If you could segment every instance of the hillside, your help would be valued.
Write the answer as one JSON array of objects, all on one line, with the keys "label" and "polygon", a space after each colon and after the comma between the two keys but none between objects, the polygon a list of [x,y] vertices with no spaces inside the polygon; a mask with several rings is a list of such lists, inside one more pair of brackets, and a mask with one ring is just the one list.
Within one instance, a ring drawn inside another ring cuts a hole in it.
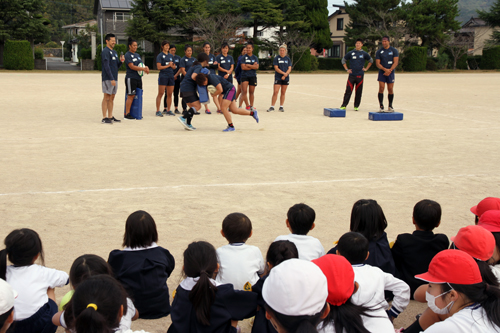
[{"label": "hillside", "polygon": [[466,22],[472,17],[476,17],[478,16],[476,12],[477,9],[484,10],[488,10],[493,4],[494,0],[459,0],[458,7],[460,11],[459,17],[456,19],[463,24]]}]

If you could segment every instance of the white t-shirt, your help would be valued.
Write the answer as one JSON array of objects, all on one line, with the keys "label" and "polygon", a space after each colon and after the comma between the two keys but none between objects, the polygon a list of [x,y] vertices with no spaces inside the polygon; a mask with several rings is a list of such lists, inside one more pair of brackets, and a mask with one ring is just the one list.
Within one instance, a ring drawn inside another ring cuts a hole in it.
[{"label": "white t-shirt", "polygon": [[274,241],[287,240],[291,241],[296,245],[299,255],[299,259],[308,260],[314,260],[326,254],[324,248],[319,240],[311,236],[305,235],[290,234],[288,235],[282,235],[277,237]]},{"label": "white t-shirt", "polygon": [[[136,309],[131,299],[127,297],[127,313],[123,316],[122,317],[120,321],[118,331],[116,332],[125,332],[131,329],[132,318],[135,316],[136,310]],[[63,328],[68,329],[64,317],[64,311],[63,311],[60,317],[60,323]],[[71,332],[75,332],[77,331],[71,330]]]},{"label": "white t-shirt", "polygon": [[[387,316],[385,312],[383,312],[381,317],[373,317],[361,316],[362,318],[364,327],[370,332],[375,333],[394,333],[395,330],[393,325]],[[322,324],[317,327],[319,333],[336,333],[334,326],[330,324],[323,328],[321,328]],[[377,316],[378,314],[369,313]]]},{"label": "white t-shirt", "polygon": [[369,308],[382,308],[374,312],[376,315],[383,314],[387,317],[385,310],[389,307],[385,299],[384,290],[392,291],[394,295],[390,311],[395,318],[408,306],[410,299],[410,287],[403,281],[396,278],[391,274],[383,272],[380,268],[366,264],[352,265],[355,275],[355,280],[359,285],[357,292],[352,295],[352,302],[358,305],[362,305]]},{"label": "white t-shirt", "polygon": [[20,267],[10,266],[7,267],[6,278],[7,282],[18,292],[18,296],[15,300],[14,306],[15,308],[14,315],[14,319],[18,321],[29,318],[48,302],[47,288],[52,288],[61,287],[69,283],[69,275],[62,271],[34,264]]},{"label": "white t-shirt", "polygon": [[489,333],[500,332],[500,327],[493,324],[488,320],[486,313],[480,305],[472,305],[461,310],[445,320],[434,324],[424,331],[426,333],[441,333],[445,332],[460,333]]},{"label": "white t-shirt", "polygon": [[264,274],[265,264],[261,251],[258,247],[241,243],[224,245],[217,249],[217,253],[221,267],[216,277],[216,281],[221,284],[232,284],[235,290],[244,290],[244,286],[248,282],[252,285],[256,283],[259,279],[259,274]]},{"label": "white t-shirt", "polygon": [[490,266],[492,271],[496,277],[500,284],[500,264],[496,264],[498,265]]}]

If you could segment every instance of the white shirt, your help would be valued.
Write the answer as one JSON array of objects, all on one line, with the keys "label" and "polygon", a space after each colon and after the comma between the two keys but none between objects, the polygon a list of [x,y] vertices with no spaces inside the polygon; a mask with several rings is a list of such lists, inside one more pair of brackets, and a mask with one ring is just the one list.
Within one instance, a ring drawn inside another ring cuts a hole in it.
[{"label": "white shirt", "polygon": [[496,277],[500,284],[500,264],[496,264],[498,265],[490,266],[492,271]]},{"label": "white shirt", "polygon": [[[131,326],[132,319],[135,315],[136,311],[136,309],[131,299],[127,297],[127,314],[123,315],[120,321],[118,331],[116,332],[125,332],[129,330],[130,330]],[[60,323],[63,328],[68,329],[67,325],[65,321],[64,316],[65,311],[64,310],[61,314],[60,319]],[[76,332],[76,330],[70,330],[72,333]]]},{"label": "white shirt", "polygon": [[[386,314],[384,310],[383,313],[379,314],[369,313],[372,315],[376,315],[381,317],[373,317],[361,316],[363,321],[363,325],[369,332],[376,333],[394,333],[395,330],[393,325]],[[336,333],[334,326],[330,324],[322,328],[320,323],[317,328],[319,333]]]},{"label": "white shirt", "polygon": [[482,307],[478,305],[472,305],[461,310],[445,320],[434,324],[427,329],[424,333],[441,333],[445,332],[460,333],[487,333],[500,332],[500,327],[493,324],[488,320],[486,313]]},{"label": "white shirt", "polygon": [[11,266],[7,266],[6,278],[7,282],[18,292],[18,296],[15,300],[14,306],[15,308],[14,315],[14,319],[18,321],[29,318],[48,302],[47,288],[61,287],[69,283],[69,275],[62,271],[34,264],[31,265],[19,267]]},{"label": "white shirt", "polygon": [[290,234],[288,235],[282,235],[277,237],[274,241],[287,240],[291,241],[296,245],[299,255],[299,259],[308,260],[314,260],[326,254],[324,248],[319,240],[311,236],[305,235]]},{"label": "white shirt", "polygon": [[244,290],[244,286],[248,282],[252,285],[256,283],[259,279],[259,274],[264,274],[265,264],[263,257],[259,248],[255,246],[249,245],[242,243],[224,245],[217,249],[217,253],[221,267],[216,277],[216,281],[221,284],[232,284],[235,290]]},{"label": "white shirt", "polygon": [[397,317],[408,306],[410,299],[410,287],[403,281],[396,278],[391,274],[383,272],[380,268],[366,264],[352,265],[355,275],[355,280],[359,285],[357,292],[352,295],[352,302],[358,305],[362,305],[369,308],[383,308],[377,312],[386,315],[385,310],[389,307],[385,299],[384,290],[392,291],[394,295],[391,308],[392,316]]}]

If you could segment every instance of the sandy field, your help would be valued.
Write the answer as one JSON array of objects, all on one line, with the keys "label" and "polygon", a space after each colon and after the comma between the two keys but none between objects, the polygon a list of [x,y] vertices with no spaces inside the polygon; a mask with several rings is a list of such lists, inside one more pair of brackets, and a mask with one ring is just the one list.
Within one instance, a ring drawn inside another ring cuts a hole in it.
[{"label": "sandy field", "polygon": [[[345,118],[323,117],[323,107],[340,107],[347,78],[345,74],[292,74],[284,112],[267,113],[272,93],[273,74],[259,74],[255,105],[259,111],[260,123],[256,124],[252,117],[232,116],[237,132],[221,133],[226,126],[223,116],[215,114],[195,116],[192,124],[199,129],[193,132],[185,131],[174,117],[154,117],[157,88],[157,73],[144,77],[144,120],[101,125],[101,78],[99,73],[34,73],[1,71],[0,180],[1,240],[13,229],[24,227],[36,229],[43,241],[47,266],[68,272],[74,259],[89,252],[107,258],[111,250],[121,248],[125,221],[129,214],[140,209],[148,211],[157,222],[160,245],[170,250],[176,260],[176,267],[168,282],[171,293],[181,280],[182,252],[194,240],[206,240],[219,247],[228,243],[220,234],[222,219],[231,212],[244,212],[253,222],[253,235],[246,243],[258,246],[264,254],[276,236],[288,233],[285,223],[287,208],[302,201],[314,208],[317,215],[315,229],[309,233],[320,240],[327,251],[349,227],[350,212],[354,201],[364,198],[376,199],[382,207],[388,220],[387,235],[393,241],[399,233],[414,231],[411,216],[414,203],[426,198],[438,201],[443,209],[442,222],[437,231],[452,236],[462,227],[473,223],[474,218],[469,209],[486,196],[499,196],[500,168],[500,73],[396,74],[394,108],[404,114],[404,121],[378,122],[368,120],[368,112],[378,110],[376,74],[367,74],[360,112],[353,112],[353,96]],[[166,333],[171,318],[158,320],[137,320],[131,328]],[[394,324],[398,328],[409,324],[423,307],[412,302],[409,308]],[[124,101],[124,75],[120,74],[118,96],[115,105],[115,115],[122,120]],[[59,299],[70,289],[66,286],[55,291]],[[243,332],[250,332],[249,323],[243,322]]]}]

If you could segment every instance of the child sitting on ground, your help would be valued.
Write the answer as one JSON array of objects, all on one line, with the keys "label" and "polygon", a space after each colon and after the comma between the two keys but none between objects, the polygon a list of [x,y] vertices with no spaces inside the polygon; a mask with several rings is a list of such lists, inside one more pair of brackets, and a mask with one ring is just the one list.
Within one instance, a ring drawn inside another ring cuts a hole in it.
[{"label": "child sitting on ground", "polygon": [[[360,233],[365,236],[369,243],[369,249],[370,257],[363,263],[378,267],[387,273],[395,275],[396,271],[389,244],[387,239],[387,235],[384,230],[387,228],[387,221],[380,205],[375,200],[369,199],[361,199],[354,204],[352,209],[350,223],[350,231]],[[332,254],[336,254],[336,246],[327,253]]]},{"label": "child sitting on ground", "polygon": [[216,278],[217,282],[223,284],[232,283],[235,290],[244,290],[245,286],[249,288],[259,280],[259,276],[263,274],[265,266],[261,251],[258,247],[244,244],[252,235],[252,225],[250,219],[245,215],[241,213],[231,213],[223,220],[221,233],[230,243],[217,249],[217,253],[221,268]]},{"label": "child sitting on ground", "polygon": [[259,294],[258,303],[259,307],[255,316],[254,323],[252,327],[252,333],[275,333],[277,332],[270,321],[265,317],[265,303],[262,297],[262,289],[264,282],[272,269],[284,261],[289,259],[298,258],[298,251],[294,243],[286,240],[282,241],[276,241],[271,244],[267,252],[266,259],[267,265],[265,275],[260,278],[255,285],[252,286],[252,292]]},{"label": "child sitting on ground", "polygon": [[[55,325],[60,326],[66,329],[73,326],[74,316],[73,318],[72,304],[71,299],[74,293],[74,290],[84,281],[88,279],[92,276],[101,275],[107,275],[112,276],[113,274],[111,269],[107,262],[102,258],[96,255],[90,254],[79,256],[72,264],[69,277],[70,283],[73,289],[66,294],[61,301],[60,308],[61,310],[53,316],[52,321]],[[120,330],[124,332],[131,328],[131,322],[137,319],[140,316],[131,299],[127,297],[126,311],[121,318],[119,326]]]},{"label": "child sitting on ground", "polygon": [[[5,280],[19,293],[15,301],[14,324],[10,327],[9,332],[29,333],[39,332],[50,333],[56,332],[57,328],[52,322],[52,317],[58,310],[55,298],[55,287],[62,287],[68,283],[68,273],[35,264],[39,257],[43,266],[44,257],[41,239],[35,231],[30,229],[18,229],[11,232],[4,240],[6,248],[0,252],[0,278]],[[7,257],[13,265],[7,266]]]},{"label": "child sitting on ground", "polygon": [[155,222],[151,215],[144,211],[136,211],[127,218],[123,243],[124,250],[113,250],[109,255],[108,262],[112,269],[117,280],[121,283],[132,299],[139,313],[139,317],[145,319],[155,319],[167,316],[170,312],[169,290],[166,282],[175,267],[175,260],[168,250],[157,245],[158,235]]},{"label": "child sitting on ground", "polygon": [[484,228],[492,233],[495,239],[495,244],[496,244],[493,255],[488,262],[491,266],[491,268],[497,279],[500,283],[500,210],[490,210],[482,214],[478,222],[478,225]]},{"label": "child sitting on ground", "polygon": [[385,299],[384,291],[391,291],[394,295],[392,306],[387,310],[387,314],[391,320],[397,317],[408,306],[410,299],[410,288],[405,282],[388,273],[383,272],[380,268],[366,264],[363,264],[370,255],[368,250],[369,246],[368,241],[361,233],[349,232],[342,236],[339,240],[337,248],[337,254],[345,257],[351,263],[356,277],[355,280],[359,283],[360,287],[358,291],[352,297],[353,303],[359,305],[369,308],[380,308],[379,312],[375,310],[372,314],[376,316],[381,316],[385,314],[383,310],[389,307]]},{"label": "child sitting on ground", "polygon": [[430,200],[421,200],[414,206],[412,219],[416,229],[412,234],[406,233],[398,235],[396,240],[391,250],[397,271],[396,276],[406,282],[410,287],[412,299],[416,289],[425,282],[415,278],[415,275],[421,274],[427,271],[429,264],[434,256],[441,251],[449,248],[449,242],[447,236],[443,234],[434,234],[432,230],[440,225],[441,215],[441,206],[437,202]]},{"label": "child sitting on ground", "polygon": [[17,294],[8,283],[1,279],[0,280],[0,301],[1,299],[0,306],[0,333],[5,333],[13,322],[14,320],[14,302]]},{"label": "child sitting on ground", "polygon": [[307,233],[315,227],[314,220],[315,222],[315,211],[306,204],[300,203],[291,207],[288,211],[287,216],[286,225],[292,234],[279,236],[274,241],[284,240],[288,240],[294,243],[298,249],[299,259],[312,260],[325,255],[325,251],[320,241],[312,236],[308,236]]}]

